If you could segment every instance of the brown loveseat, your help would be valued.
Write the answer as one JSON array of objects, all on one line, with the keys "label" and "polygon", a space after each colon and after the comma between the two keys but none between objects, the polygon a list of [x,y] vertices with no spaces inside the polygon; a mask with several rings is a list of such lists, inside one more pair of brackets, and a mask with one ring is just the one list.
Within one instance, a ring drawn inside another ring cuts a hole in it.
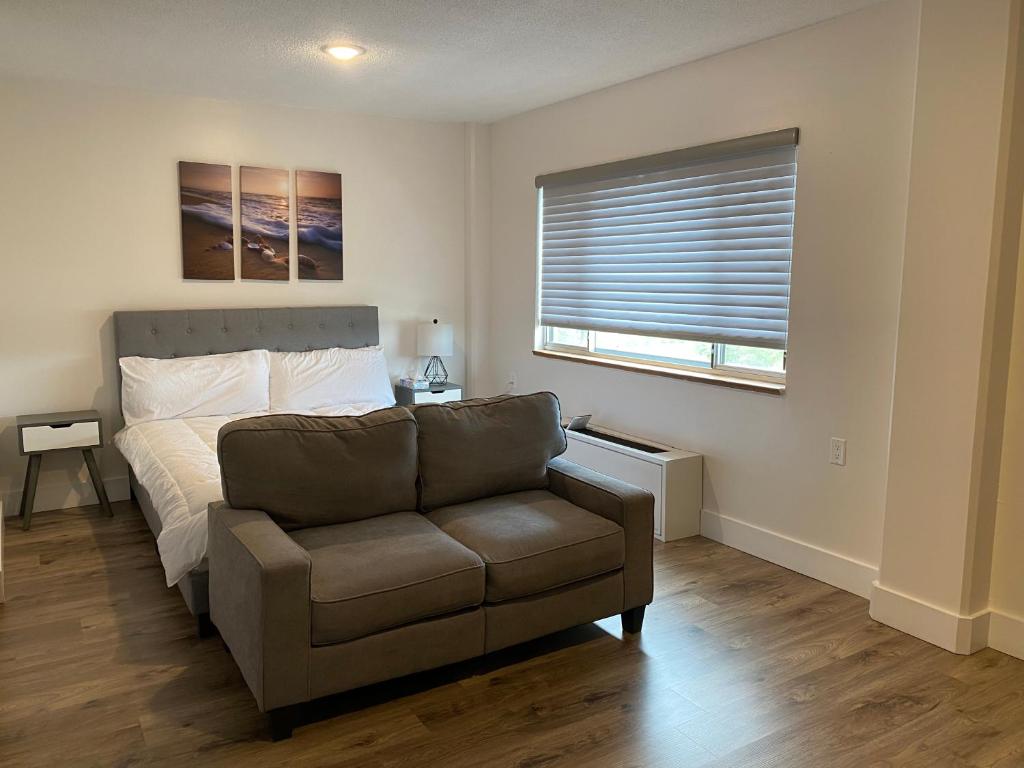
[{"label": "brown loveseat", "polygon": [[653,498],[648,492],[557,458],[567,447],[555,396],[540,394],[381,410],[362,417],[265,416],[234,421],[220,430],[218,445],[225,501],[209,507],[210,616],[234,657],[261,710],[269,713],[274,739],[291,735],[297,705],[326,695],[470,658],[562,629],[621,613],[625,631],[639,632],[645,607],[652,599]]}]

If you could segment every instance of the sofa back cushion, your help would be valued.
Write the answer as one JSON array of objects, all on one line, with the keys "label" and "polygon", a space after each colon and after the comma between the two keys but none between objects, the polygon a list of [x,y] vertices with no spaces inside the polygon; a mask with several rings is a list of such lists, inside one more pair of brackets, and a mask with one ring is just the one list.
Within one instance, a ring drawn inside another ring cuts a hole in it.
[{"label": "sofa back cushion", "polygon": [[421,488],[421,505],[426,511],[485,497],[547,487],[547,465],[550,460],[564,452],[568,446],[561,423],[558,399],[550,391],[526,395],[469,400],[447,404],[418,405],[413,412],[419,427],[419,465]]},{"label": "sofa back cushion", "polygon": [[411,413],[403,407],[392,407],[360,416],[322,417],[281,414],[242,419],[224,425],[217,436],[224,499],[231,507],[260,509],[266,512],[282,529],[289,530],[354,521],[391,513],[416,509],[417,443],[417,424]]}]

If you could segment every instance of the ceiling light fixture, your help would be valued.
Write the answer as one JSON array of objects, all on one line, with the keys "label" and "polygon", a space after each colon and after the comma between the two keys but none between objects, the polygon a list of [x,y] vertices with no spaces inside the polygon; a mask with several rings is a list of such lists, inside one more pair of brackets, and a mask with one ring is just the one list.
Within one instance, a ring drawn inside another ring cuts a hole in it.
[{"label": "ceiling light fixture", "polygon": [[344,61],[350,60],[359,56],[365,54],[366,50],[362,47],[350,44],[335,45],[325,46],[323,50],[334,58]]}]

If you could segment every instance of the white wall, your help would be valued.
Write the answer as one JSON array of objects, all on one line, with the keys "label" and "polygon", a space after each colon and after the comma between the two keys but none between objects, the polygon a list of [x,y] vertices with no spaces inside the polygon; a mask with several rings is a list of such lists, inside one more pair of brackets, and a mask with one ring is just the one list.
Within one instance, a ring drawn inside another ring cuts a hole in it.
[{"label": "white wall", "polygon": [[[552,389],[560,396],[566,413],[592,412],[599,423],[706,454],[705,500],[707,531],[765,541],[751,525],[781,534],[775,542],[790,554],[762,552],[851,590],[867,595],[880,555],[892,383],[909,168],[919,7],[915,0],[900,0],[505,120],[492,126],[492,180],[491,387],[499,390],[514,372],[519,390]],[[801,129],[793,268],[787,393],[780,397],[533,357],[536,262],[535,175],[792,126]],[[829,437],[848,438],[848,467],[828,465]]]},{"label": "white wall", "polygon": [[[0,79],[1,126],[0,205],[5,226],[0,265],[0,494],[8,493],[6,513],[14,511],[25,463],[17,454],[13,417],[20,413],[97,407],[109,418],[117,407],[110,316],[117,309],[363,304],[380,306],[382,338],[395,375],[403,373],[415,353],[414,322],[436,316],[455,323],[457,357],[448,365],[456,382],[463,377],[465,136],[463,125],[408,121],[174,97],[161,97],[75,85]],[[201,283],[181,281],[177,160],[342,171],[344,188],[345,281],[341,282]],[[85,475],[71,458],[45,461],[37,508],[76,502]],[[102,470],[117,490],[126,471],[111,446],[102,451]]]},{"label": "white wall", "polygon": [[466,337],[465,344],[467,368],[464,382],[470,397],[486,392],[488,384],[488,347],[490,339],[490,242],[491,190],[490,162],[491,158],[490,125],[466,124],[466,220],[465,245]]},{"label": "white wall", "polygon": [[994,647],[1024,659],[1024,559],[1021,555],[1021,545],[1024,540],[1024,250],[1017,274],[1017,287],[1002,452],[1002,464],[999,483],[990,590],[990,607],[992,611],[989,642]]}]

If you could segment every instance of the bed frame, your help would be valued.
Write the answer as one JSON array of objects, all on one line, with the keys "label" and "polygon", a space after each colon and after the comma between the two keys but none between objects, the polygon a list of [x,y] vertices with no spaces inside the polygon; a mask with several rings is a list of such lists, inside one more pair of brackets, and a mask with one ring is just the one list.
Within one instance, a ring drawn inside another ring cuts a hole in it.
[{"label": "bed frame", "polygon": [[[115,357],[138,356],[163,359],[261,349],[273,351],[303,351],[335,347],[357,348],[379,344],[378,308],[374,306],[129,311],[114,312]],[[200,636],[207,636],[214,630],[209,622],[208,569],[205,560],[177,584],[190,611],[197,619]],[[162,526],[149,495],[130,471],[129,479],[132,497],[139,505],[154,537],[159,536]],[[120,369],[118,365],[118,401],[120,406]]]}]

